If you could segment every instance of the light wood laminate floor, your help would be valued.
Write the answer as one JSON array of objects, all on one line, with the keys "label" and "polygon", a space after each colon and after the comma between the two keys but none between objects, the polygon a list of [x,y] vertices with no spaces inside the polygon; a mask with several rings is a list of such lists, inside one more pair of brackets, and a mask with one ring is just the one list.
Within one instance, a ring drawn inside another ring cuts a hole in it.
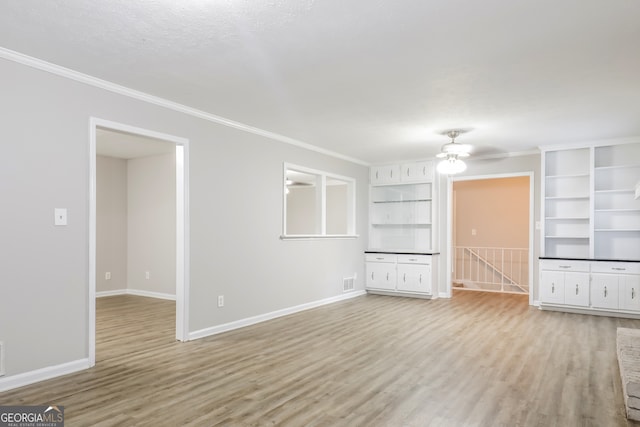
[{"label": "light wood laminate floor", "polygon": [[131,296],[102,298],[98,300],[97,366],[89,370],[0,394],[0,404],[64,404],[67,426],[268,426],[621,426],[634,425],[625,419],[615,347],[615,327],[640,327],[640,321],[540,311],[527,305],[527,296],[460,292],[453,299],[427,300],[369,295],[326,306],[205,339],[184,343],[174,342],[174,302]]}]

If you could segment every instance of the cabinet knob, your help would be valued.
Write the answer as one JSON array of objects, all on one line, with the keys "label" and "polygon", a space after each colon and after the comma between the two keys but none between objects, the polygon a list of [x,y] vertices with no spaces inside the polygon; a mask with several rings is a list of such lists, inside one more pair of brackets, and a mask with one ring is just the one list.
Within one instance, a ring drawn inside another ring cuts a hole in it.
[{"label": "cabinet knob", "polygon": [[419,277],[419,283],[423,282],[422,281],[422,274],[420,274]]},{"label": "cabinet knob", "polygon": [[577,296],[579,292],[579,286],[580,285],[576,284],[576,288],[575,292]]},{"label": "cabinet knob", "polygon": [[387,271],[386,278],[387,282],[389,279],[389,274]]},{"label": "cabinet knob", "polygon": [[552,288],[551,286],[552,293],[555,293],[555,283],[552,283]]},{"label": "cabinet knob", "polygon": [[372,272],[371,275],[371,279],[374,280],[374,272]]},{"label": "cabinet knob", "polygon": [[406,273],[404,273],[403,276],[403,282],[406,282]]},{"label": "cabinet knob", "polygon": [[393,178],[393,170],[391,170],[390,173],[390,177]]},{"label": "cabinet knob", "polygon": [[406,171],[407,177],[411,176],[410,175],[409,168],[407,168]]},{"label": "cabinet knob", "polygon": [[607,288],[605,285],[604,290],[604,297],[607,297],[607,292],[608,294]]},{"label": "cabinet knob", "polygon": [[631,296],[633,300],[635,297],[635,288],[631,288]]}]

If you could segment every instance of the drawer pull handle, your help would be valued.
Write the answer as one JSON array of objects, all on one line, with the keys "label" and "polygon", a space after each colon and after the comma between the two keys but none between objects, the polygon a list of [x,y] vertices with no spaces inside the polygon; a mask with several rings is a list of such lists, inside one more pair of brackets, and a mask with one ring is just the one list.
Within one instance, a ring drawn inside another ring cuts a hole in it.
[{"label": "drawer pull handle", "polygon": [[390,173],[390,177],[393,178],[393,170],[391,170]]},{"label": "drawer pull handle", "polygon": [[626,269],[627,268],[617,267],[612,267],[612,270],[621,271],[625,271]]},{"label": "drawer pull handle", "polygon": [[406,282],[406,273],[404,273],[403,276],[403,282]]},{"label": "drawer pull handle", "polygon": [[577,296],[579,292],[579,286],[580,285],[576,284],[576,288],[575,292]]},{"label": "drawer pull handle", "polygon": [[422,274],[420,274],[419,277],[419,283],[422,283]]},{"label": "drawer pull handle", "polygon": [[426,166],[423,166],[423,175],[426,175]]},{"label": "drawer pull handle", "polygon": [[605,285],[604,290],[604,297],[607,297],[607,292],[608,294],[607,289],[607,288]]},{"label": "drawer pull handle", "polygon": [[569,265],[560,265],[559,268],[566,269],[568,269],[572,267]]},{"label": "drawer pull handle", "polygon": [[410,258],[409,261],[418,261],[418,259],[416,258]]},{"label": "drawer pull handle", "polygon": [[552,289],[551,287],[552,293],[555,293],[555,283],[552,283]]},{"label": "drawer pull handle", "polygon": [[376,257],[376,260],[384,260],[384,258],[382,257]]},{"label": "drawer pull handle", "polygon": [[632,288],[631,291],[631,295],[633,300],[635,297],[635,288]]},{"label": "drawer pull handle", "polygon": [[386,275],[386,279],[388,282],[389,278],[389,273],[387,273]]},{"label": "drawer pull handle", "polygon": [[411,168],[407,168],[406,170],[407,174],[407,178],[408,177],[410,176],[409,169]]},{"label": "drawer pull handle", "polygon": [[374,272],[372,272],[371,275],[371,279],[374,280]]},{"label": "drawer pull handle", "polygon": [[376,171],[376,172],[375,176],[377,180],[379,177],[379,171]]}]

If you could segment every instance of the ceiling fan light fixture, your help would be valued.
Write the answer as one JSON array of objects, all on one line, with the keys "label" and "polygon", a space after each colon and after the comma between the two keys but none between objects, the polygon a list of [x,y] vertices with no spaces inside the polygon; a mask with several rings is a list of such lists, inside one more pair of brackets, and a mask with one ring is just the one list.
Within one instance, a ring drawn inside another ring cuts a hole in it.
[{"label": "ceiling fan light fixture", "polygon": [[437,166],[437,171],[441,174],[453,175],[454,174],[460,173],[466,170],[467,166],[465,162],[461,160],[454,156],[449,157],[440,161]]},{"label": "ceiling fan light fixture", "polygon": [[468,144],[459,144],[455,142],[455,138],[468,130],[450,130],[443,133],[444,134],[451,138],[451,142],[443,145],[440,153],[435,156],[443,159],[438,163],[437,168],[438,173],[452,175],[465,171],[467,166],[460,158],[464,158],[469,157],[472,147]]}]

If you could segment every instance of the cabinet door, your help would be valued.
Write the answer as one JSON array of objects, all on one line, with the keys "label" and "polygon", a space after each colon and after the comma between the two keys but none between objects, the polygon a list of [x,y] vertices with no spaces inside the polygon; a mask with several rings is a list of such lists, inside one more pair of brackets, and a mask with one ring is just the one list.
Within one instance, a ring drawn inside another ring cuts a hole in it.
[{"label": "cabinet door", "polygon": [[564,303],[570,305],[588,307],[589,305],[589,273],[569,272],[564,274]]},{"label": "cabinet door", "polygon": [[621,275],[619,278],[619,308],[625,310],[640,311],[640,276],[636,275]]},{"label": "cabinet door", "polygon": [[619,277],[618,275],[604,274],[592,274],[591,299],[591,303],[592,307],[610,309],[618,309],[619,305],[619,282],[618,284]]},{"label": "cabinet door", "polygon": [[367,282],[366,284],[368,288],[387,290],[396,290],[396,271],[394,263],[388,263],[366,262],[367,278]]},{"label": "cabinet door", "polygon": [[542,271],[540,275],[540,298],[541,302],[560,304],[564,304],[564,273],[555,271]]},{"label": "cabinet door", "polygon": [[417,292],[431,294],[431,266],[422,264],[398,264],[397,289],[402,291],[413,292]]}]

